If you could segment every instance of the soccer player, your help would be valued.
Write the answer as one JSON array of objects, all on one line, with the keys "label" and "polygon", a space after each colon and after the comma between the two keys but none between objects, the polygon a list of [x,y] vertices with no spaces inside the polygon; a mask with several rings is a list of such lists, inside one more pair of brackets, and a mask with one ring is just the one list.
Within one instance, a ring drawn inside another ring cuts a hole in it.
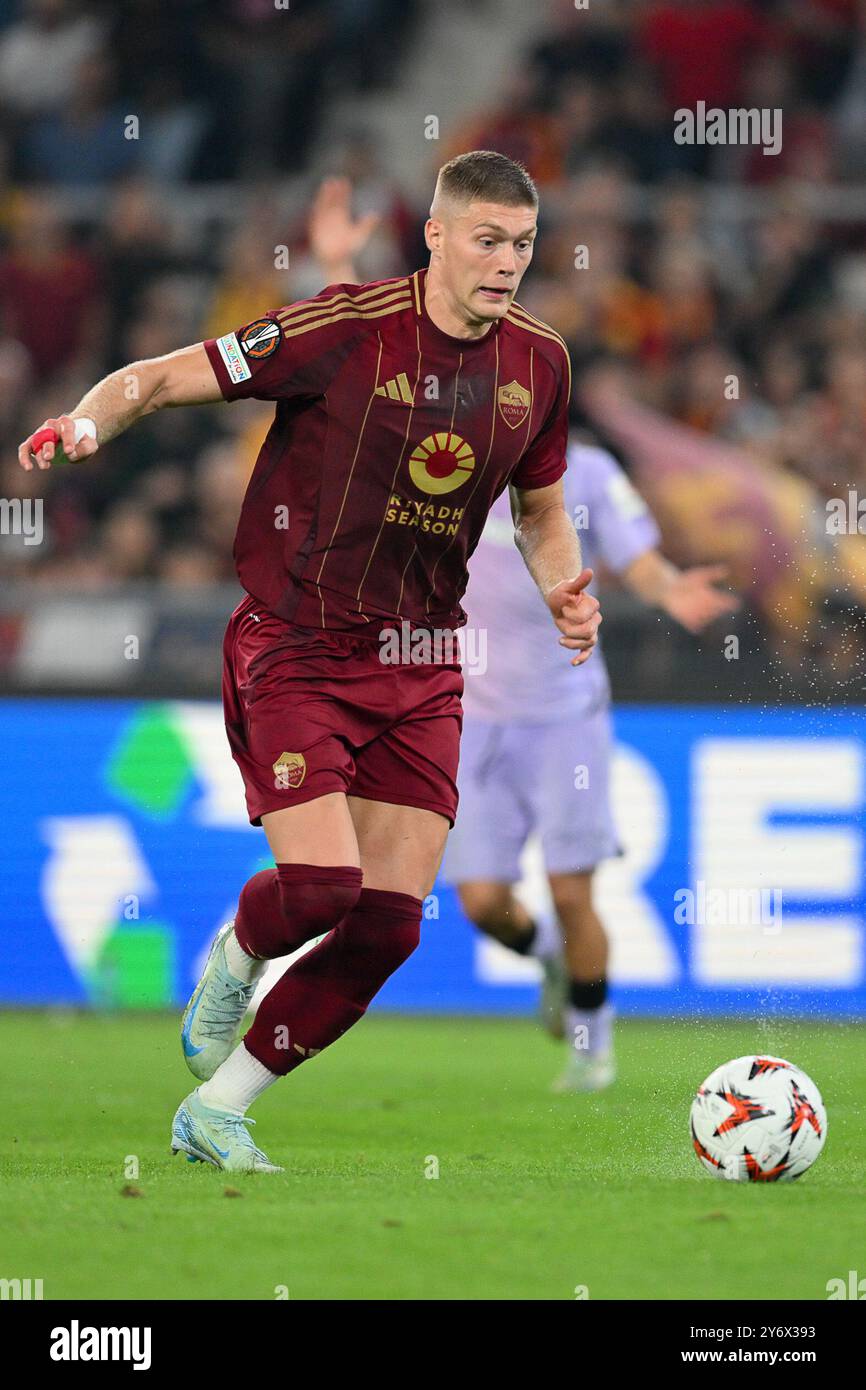
[{"label": "soccer player", "polygon": [[[342,1036],[419,943],[422,902],[433,884],[456,805],[462,682],[459,661],[390,662],[394,632],[449,636],[461,624],[468,563],[496,497],[510,489],[516,543],[575,667],[590,658],[600,619],[574,527],[562,503],[571,369],[563,340],[514,301],[537,236],[538,191],[524,167],[493,151],[473,151],[450,160],[439,172],[425,233],[430,265],[404,277],[363,285],[336,282],[311,299],[263,314],[233,332],[114,372],[91,389],[71,413],[47,420],[18,450],[23,468],[49,467],[59,446],[69,459],[82,460],[154,409],[255,397],[275,402],[275,414],[245,495],[235,543],[236,567],[245,596],[230,619],[225,637],[223,695],[229,744],[243,778],[250,821],[264,828],[276,867],[256,874],[241,889],[236,917],[220,931],[184,1016],[182,1043],[188,1067],[202,1084],[182,1101],[172,1125],[172,1149],[230,1171],[276,1171],[249,1133],[246,1110],[268,1087]],[[241,1044],[236,1034],[264,964],[323,934],[325,939],[293,963],[265,997]]]},{"label": "soccer player", "polygon": [[[464,912],[480,929],[519,954],[536,956],[543,969],[542,1018],[555,1037],[568,1036],[566,1067],[553,1086],[559,1092],[599,1090],[615,1080],[611,1009],[607,1002],[608,938],[591,900],[594,868],[619,850],[609,800],[611,729],[610,686],[601,655],[578,678],[546,636],[544,611],[514,547],[508,496],[502,494],[493,504],[474,559],[464,602],[470,625],[484,635],[484,664],[469,668],[463,700],[465,714],[458,785],[462,806],[445,851],[444,876],[457,886]],[[566,509],[583,536],[584,560],[593,565],[598,555],[643,602],[657,605],[693,633],[738,605],[738,599],[713,587],[726,573],[722,565],[680,571],[661,555],[659,530],[646,505],[614,458],[604,450],[574,443],[563,480]],[[370,219],[352,218],[349,180],[325,179],[312,205],[308,228],[310,246],[325,277],[354,277],[353,260],[369,236]],[[533,921],[514,893],[521,853],[532,830],[540,836],[556,920]]]},{"label": "soccer player", "polygon": [[[465,601],[469,625],[486,633],[486,666],[466,675],[464,726],[459,779],[460,812],[446,850],[443,873],[456,886],[465,914],[482,930],[519,954],[536,956],[543,968],[542,1018],[554,1036],[567,1038],[566,1067],[553,1086],[559,1092],[595,1091],[615,1080],[611,1008],[607,999],[608,941],[592,898],[593,872],[604,859],[620,852],[608,797],[612,735],[609,681],[600,650],[586,670],[576,673],[540,638],[538,597],[504,543],[510,528],[507,510],[495,501],[475,555]],[[612,456],[600,448],[571,444],[563,484],[567,509],[581,533],[584,562],[594,566],[600,558],[642,602],[658,606],[693,633],[738,606],[738,599],[713,587],[726,573],[723,565],[679,570],[659,552],[659,531],[646,505]],[[531,832],[539,835],[556,921],[533,920],[515,894],[521,852]]]}]

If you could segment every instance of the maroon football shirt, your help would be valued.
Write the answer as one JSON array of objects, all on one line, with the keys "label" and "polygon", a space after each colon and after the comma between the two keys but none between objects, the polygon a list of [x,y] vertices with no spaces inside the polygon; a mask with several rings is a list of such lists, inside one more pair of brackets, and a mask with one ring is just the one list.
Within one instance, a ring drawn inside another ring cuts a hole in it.
[{"label": "maroon football shirt", "polygon": [[466,619],[459,602],[467,582],[467,562],[477,544],[492,503],[508,483],[531,489],[553,483],[565,472],[570,365],[563,339],[516,304],[477,341],[445,335],[429,318],[424,305],[425,269],[410,276],[362,285],[332,284],[315,297],[275,311],[204,346],[226,400],[251,397],[276,401],[275,418],[261,450],[245,496],[235,541],[236,568],[242,587],[272,613],[305,626],[342,629],[408,621],[426,626],[456,627]]}]

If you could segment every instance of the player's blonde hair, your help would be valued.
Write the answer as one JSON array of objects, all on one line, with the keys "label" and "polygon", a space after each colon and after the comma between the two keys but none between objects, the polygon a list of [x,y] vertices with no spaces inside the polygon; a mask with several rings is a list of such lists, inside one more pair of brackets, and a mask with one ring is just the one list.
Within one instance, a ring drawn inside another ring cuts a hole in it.
[{"label": "player's blonde hair", "polygon": [[503,154],[489,150],[476,150],[456,156],[441,167],[438,173],[431,211],[444,199],[462,204],[480,201],[497,203],[507,206],[525,206],[538,207],[538,193],[534,181],[523,165]]}]

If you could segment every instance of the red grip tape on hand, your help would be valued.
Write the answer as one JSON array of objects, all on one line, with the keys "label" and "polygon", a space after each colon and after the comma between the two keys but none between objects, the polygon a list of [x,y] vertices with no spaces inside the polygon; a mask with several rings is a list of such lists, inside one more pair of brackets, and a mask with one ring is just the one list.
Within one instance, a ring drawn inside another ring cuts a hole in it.
[{"label": "red grip tape on hand", "polygon": [[46,443],[50,442],[56,445],[61,442],[61,436],[57,431],[50,427],[43,427],[32,436],[30,443],[30,450],[32,454],[36,455]]}]

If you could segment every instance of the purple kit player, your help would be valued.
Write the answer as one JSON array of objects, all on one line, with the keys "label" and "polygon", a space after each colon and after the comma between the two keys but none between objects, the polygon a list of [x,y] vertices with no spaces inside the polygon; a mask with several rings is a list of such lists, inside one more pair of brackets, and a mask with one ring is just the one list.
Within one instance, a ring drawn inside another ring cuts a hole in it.
[{"label": "purple kit player", "polygon": [[[594,867],[619,851],[608,794],[612,732],[609,679],[600,656],[576,672],[565,654],[545,640],[544,609],[513,547],[513,522],[505,493],[494,504],[473,559],[464,605],[468,614],[467,643],[485,633],[485,662],[465,663],[464,724],[459,774],[460,809],[446,849],[443,876],[457,887],[465,914],[483,931],[520,954],[537,956],[544,970],[543,1015],[551,1033],[568,1039],[567,1066],[553,1089],[566,1092],[602,1089],[615,1079],[611,1007],[607,1000],[607,935],[592,903]],[[737,599],[712,587],[725,573],[723,565],[680,571],[660,554],[658,529],[643,500],[610,454],[598,448],[571,444],[564,481],[566,506],[580,534],[585,565],[595,568],[600,560],[646,603],[660,607],[693,633],[737,606]],[[521,853],[531,831],[540,839],[557,921],[533,920],[514,894]]]}]

